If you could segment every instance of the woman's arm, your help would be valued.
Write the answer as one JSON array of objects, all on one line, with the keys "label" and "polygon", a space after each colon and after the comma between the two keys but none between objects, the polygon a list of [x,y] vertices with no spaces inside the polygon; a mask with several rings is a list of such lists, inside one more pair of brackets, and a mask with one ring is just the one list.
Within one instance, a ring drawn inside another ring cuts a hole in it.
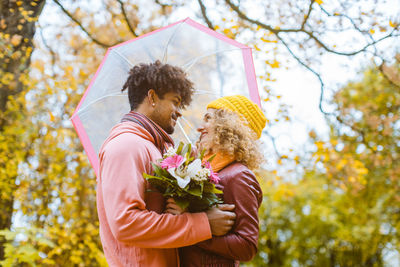
[{"label": "woman's arm", "polygon": [[220,255],[229,258],[241,261],[248,261],[252,259],[257,252],[259,226],[258,223],[258,209],[262,199],[262,194],[261,189],[253,173],[248,170],[244,170],[233,177],[230,178],[224,188],[224,203],[235,204],[235,212],[237,216],[235,224],[231,231],[227,235],[213,238],[196,244],[198,246],[206,250]]}]

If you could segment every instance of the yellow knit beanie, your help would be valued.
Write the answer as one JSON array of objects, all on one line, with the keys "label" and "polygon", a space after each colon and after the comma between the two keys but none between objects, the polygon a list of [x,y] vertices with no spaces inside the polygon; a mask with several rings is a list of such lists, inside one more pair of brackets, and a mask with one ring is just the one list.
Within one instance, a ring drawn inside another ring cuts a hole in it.
[{"label": "yellow knit beanie", "polygon": [[222,109],[229,110],[234,112],[244,117],[247,121],[250,128],[256,133],[258,138],[260,138],[262,131],[266,124],[266,118],[259,106],[257,105],[246,97],[241,95],[235,95],[223,97],[213,101],[207,105],[207,108]]}]

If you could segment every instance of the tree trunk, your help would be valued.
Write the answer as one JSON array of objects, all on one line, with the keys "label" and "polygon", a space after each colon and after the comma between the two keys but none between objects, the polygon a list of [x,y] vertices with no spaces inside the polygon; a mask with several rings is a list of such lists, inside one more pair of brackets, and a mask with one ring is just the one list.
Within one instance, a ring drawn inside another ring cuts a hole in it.
[{"label": "tree trunk", "polygon": [[[4,170],[0,175],[1,192],[0,201],[0,229],[10,229],[12,220],[14,200],[13,194],[17,186],[15,183],[17,176],[15,170],[10,171],[10,166],[14,166],[14,169],[18,169],[18,164],[9,164],[9,161],[16,158],[13,150],[20,155],[23,154],[24,147],[18,147],[19,141],[18,133],[14,134],[4,130],[13,122],[13,112],[24,112],[9,110],[8,103],[11,96],[16,96],[24,91],[24,84],[20,79],[22,75],[27,75],[33,48],[33,39],[35,32],[36,22],[43,9],[46,0],[19,1],[13,0],[2,0],[0,3],[0,43],[1,45],[0,56],[0,135],[6,140],[16,140],[11,149],[4,150],[0,147],[0,155],[7,157],[0,161],[0,169]],[[0,260],[4,260],[4,240],[0,238]]]}]

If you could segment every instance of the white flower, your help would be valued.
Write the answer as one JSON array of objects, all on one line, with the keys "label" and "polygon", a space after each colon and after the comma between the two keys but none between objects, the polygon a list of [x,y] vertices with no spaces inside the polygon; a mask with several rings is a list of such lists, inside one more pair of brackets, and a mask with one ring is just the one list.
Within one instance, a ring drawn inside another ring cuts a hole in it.
[{"label": "white flower", "polygon": [[207,168],[202,168],[199,173],[200,176],[205,178],[207,179],[210,175],[211,173],[209,169]]},{"label": "white flower", "polygon": [[196,180],[196,177],[202,169],[201,165],[201,161],[200,159],[196,159],[185,168],[184,168],[182,164],[180,167],[176,168],[172,168],[168,169],[168,171],[177,181],[178,185],[182,188],[186,187],[189,183],[190,183],[191,179]]},{"label": "white flower", "polygon": [[195,159],[193,162],[188,165],[187,175],[191,178],[190,179],[196,176],[200,172],[202,168],[201,164],[201,160],[199,159]]}]

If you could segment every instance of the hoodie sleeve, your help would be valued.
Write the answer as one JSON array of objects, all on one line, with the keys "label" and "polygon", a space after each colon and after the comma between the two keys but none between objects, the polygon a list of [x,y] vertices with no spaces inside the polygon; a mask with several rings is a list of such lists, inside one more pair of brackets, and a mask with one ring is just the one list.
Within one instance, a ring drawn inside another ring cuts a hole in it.
[{"label": "hoodie sleeve", "polygon": [[150,173],[150,165],[151,158],[148,146],[151,144],[136,136],[131,134],[122,134],[109,142],[103,149],[100,155],[100,172],[101,192],[103,199],[107,221],[115,238],[119,241],[143,248],[173,248],[190,245],[211,238],[211,232],[208,220],[205,213],[195,213],[191,214],[187,213],[177,216],[169,214],[160,214],[146,209],[146,205],[144,200],[147,181],[143,177],[143,172]]},{"label": "hoodie sleeve", "polygon": [[235,204],[236,221],[231,231],[226,236],[216,236],[209,240],[198,243],[197,246],[214,253],[232,259],[242,261],[249,261],[257,254],[259,228],[258,219],[258,209],[262,200],[262,192],[254,174],[248,170],[244,170],[240,172],[237,172],[229,178],[228,182],[224,188],[224,202],[230,204]]}]

